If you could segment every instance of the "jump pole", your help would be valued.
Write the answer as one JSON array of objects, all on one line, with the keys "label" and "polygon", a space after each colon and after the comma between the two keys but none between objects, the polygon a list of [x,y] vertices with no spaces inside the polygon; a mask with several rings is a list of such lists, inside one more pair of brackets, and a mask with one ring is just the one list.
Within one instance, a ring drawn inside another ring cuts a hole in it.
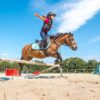
[{"label": "jump pole", "polygon": [[42,65],[40,66],[46,66],[51,67],[45,70],[41,71],[41,73],[43,73],[47,71],[51,70],[55,68],[59,68],[61,76],[62,78],[63,74],[62,76],[62,70],[61,66],[52,64],[42,64],[31,61],[22,60],[14,59],[4,58],[0,58],[0,62],[13,62],[25,64],[36,65],[40,65],[38,66]]}]

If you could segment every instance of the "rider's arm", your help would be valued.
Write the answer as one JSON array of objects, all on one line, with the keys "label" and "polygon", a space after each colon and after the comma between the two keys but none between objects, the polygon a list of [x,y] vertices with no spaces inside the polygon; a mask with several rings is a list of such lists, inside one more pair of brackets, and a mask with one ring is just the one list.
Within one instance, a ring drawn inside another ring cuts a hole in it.
[{"label": "rider's arm", "polygon": [[42,16],[38,15],[40,14],[35,13],[34,15],[44,21],[46,20],[46,17]]}]

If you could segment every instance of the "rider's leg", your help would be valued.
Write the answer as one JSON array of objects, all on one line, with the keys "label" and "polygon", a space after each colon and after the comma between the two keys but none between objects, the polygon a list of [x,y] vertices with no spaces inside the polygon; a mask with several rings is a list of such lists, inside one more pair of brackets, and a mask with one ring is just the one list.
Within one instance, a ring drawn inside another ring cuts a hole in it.
[{"label": "rider's leg", "polygon": [[40,34],[42,38],[43,42],[42,46],[42,50],[47,44],[47,40],[48,36],[47,32],[41,31]]},{"label": "rider's leg", "polygon": [[47,35],[46,36],[47,32],[41,31],[40,34],[42,39],[45,39]]},{"label": "rider's leg", "polygon": [[[42,31],[41,29],[40,35],[42,39],[43,41],[45,37],[45,35],[44,31]],[[43,49],[44,45],[44,43],[42,41],[40,45],[41,49]]]}]

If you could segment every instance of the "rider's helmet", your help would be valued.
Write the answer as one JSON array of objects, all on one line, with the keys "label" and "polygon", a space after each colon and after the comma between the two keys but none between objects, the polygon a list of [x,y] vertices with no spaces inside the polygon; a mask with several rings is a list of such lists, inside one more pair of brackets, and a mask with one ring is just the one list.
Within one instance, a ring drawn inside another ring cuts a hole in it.
[{"label": "rider's helmet", "polygon": [[56,17],[55,16],[57,15],[53,12],[49,12],[47,15],[47,17],[52,16]]}]

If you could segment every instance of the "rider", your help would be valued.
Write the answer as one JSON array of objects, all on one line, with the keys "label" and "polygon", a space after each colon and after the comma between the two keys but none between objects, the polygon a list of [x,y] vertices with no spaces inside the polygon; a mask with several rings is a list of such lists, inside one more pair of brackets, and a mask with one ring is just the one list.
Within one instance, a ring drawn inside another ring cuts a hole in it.
[{"label": "rider", "polygon": [[55,18],[56,14],[52,12],[50,12],[46,15],[48,16],[40,16],[40,15],[36,13],[35,16],[39,18],[44,21],[43,27],[42,28],[40,34],[42,38],[43,41],[44,39],[44,42],[42,46],[43,49],[46,43],[47,44],[46,42],[48,41],[46,41],[48,37],[49,37],[47,33],[49,32],[51,28],[53,23],[53,19]]}]

